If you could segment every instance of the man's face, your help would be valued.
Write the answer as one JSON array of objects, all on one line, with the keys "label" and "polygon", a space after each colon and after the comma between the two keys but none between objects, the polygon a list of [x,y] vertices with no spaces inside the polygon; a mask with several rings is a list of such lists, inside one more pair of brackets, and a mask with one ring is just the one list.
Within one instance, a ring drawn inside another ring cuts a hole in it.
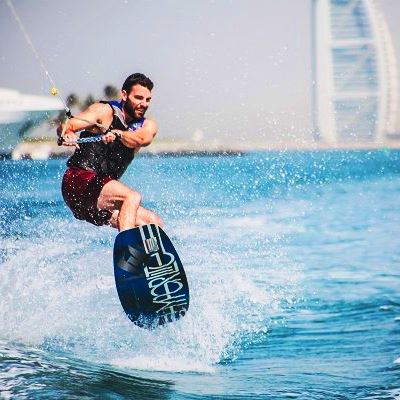
[{"label": "man's face", "polygon": [[131,90],[129,94],[124,90],[122,92],[122,99],[124,102],[124,111],[130,118],[134,119],[138,119],[143,118],[149,106],[151,99],[151,93],[149,89],[140,85],[134,85]]}]

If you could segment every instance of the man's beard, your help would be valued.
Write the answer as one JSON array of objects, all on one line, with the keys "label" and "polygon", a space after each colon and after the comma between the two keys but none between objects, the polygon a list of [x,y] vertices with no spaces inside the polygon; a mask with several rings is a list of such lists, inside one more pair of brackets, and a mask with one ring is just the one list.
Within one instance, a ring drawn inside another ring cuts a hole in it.
[{"label": "man's beard", "polygon": [[147,108],[143,108],[143,112],[141,116],[139,116],[137,115],[135,110],[132,106],[132,104],[128,101],[127,100],[124,104],[124,111],[130,118],[135,119],[143,118],[147,110]]}]

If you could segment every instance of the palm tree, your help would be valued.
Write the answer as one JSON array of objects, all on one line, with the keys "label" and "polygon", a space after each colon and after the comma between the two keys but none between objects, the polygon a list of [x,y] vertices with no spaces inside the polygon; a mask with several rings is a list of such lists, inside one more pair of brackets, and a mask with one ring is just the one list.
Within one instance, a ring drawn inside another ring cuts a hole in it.
[{"label": "palm tree", "polygon": [[81,105],[80,109],[83,110],[90,106],[92,104],[96,102],[95,98],[90,94],[86,97],[86,98]]},{"label": "palm tree", "polygon": [[74,107],[78,107],[80,103],[80,101],[79,97],[75,93],[70,93],[66,99],[66,103],[69,108]]},{"label": "palm tree", "polygon": [[118,99],[119,95],[119,91],[115,86],[111,85],[106,85],[104,88],[104,94],[106,99],[109,100],[113,100]]}]

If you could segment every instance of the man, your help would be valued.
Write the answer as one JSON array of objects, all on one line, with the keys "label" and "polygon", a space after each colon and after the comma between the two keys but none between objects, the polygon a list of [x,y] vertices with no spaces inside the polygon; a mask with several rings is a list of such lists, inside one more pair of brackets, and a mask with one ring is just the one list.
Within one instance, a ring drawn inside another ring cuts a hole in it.
[{"label": "man", "polygon": [[[138,192],[121,183],[119,180],[141,147],[149,145],[157,134],[157,126],[154,121],[144,117],[151,100],[152,81],[143,74],[137,73],[128,76],[122,87],[120,102],[115,101],[94,103],[84,111],[67,121],[67,126],[60,125],[57,132],[60,137],[64,129],[62,140],[64,145],[77,147],[67,163],[68,168],[64,175],[62,183],[62,192],[64,200],[77,219],[85,220],[96,225],[110,225],[122,231],[141,225],[151,223],[162,225],[161,219],[153,212],[144,208],[140,205],[141,197]],[[78,130],[82,131],[79,137],[88,137],[102,134],[102,141],[76,144]]]}]

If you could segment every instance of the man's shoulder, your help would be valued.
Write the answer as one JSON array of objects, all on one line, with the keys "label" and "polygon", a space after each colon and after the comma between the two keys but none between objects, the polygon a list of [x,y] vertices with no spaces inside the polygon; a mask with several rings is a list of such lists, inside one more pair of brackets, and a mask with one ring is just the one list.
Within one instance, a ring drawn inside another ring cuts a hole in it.
[{"label": "man's shoulder", "polygon": [[87,109],[95,112],[105,112],[112,113],[112,108],[108,102],[98,102],[91,104]]},{"label": "man's shoulder", "polygon": [[122,105],[120,101],[116,100],[100,100],[99,103],[108,106],[110,108],[121,110],[122,110]]},{"label": "man's shoulder", "polygon": [[143,126],[151,128],[153,128],[157,129],[158,127],[158,126],[155,120],[151,118],[148,118],[146,117],[143,123]]},{"label": "man's shoulder", "polygon": [[150,118],[146,118],[143,125],[144,128],[153,135],[153,137],[157,134],[158,130],[158,126],[155,120],[154,120]]}]

